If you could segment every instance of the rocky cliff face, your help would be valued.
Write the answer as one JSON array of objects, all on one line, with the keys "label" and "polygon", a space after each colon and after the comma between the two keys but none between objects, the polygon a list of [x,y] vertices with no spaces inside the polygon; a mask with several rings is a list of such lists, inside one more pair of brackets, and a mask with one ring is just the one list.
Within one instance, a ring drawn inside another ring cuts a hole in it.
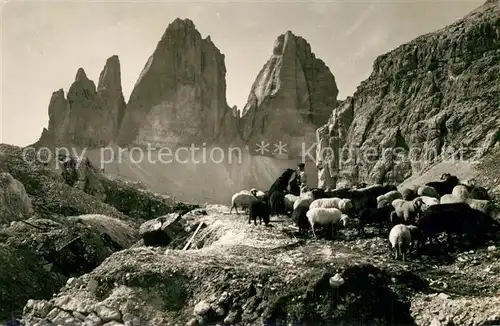
[{"label": "rocky cliff face", "polygon": [[319,179],[324,187],[334,187],[339,182],[346,184],[359,181],[374,182],[394,181],[399,182],[410,175],[419,173],[439,159],[468,159],[479,157],[500,139],[500,2],[489,1],[460,20],[438,31],[421,36],[376,59],[370,77],[360,85],[354,95],[344,101],[331,115],[327,124],[317,130],[319,165],[326,167],[319,172]]},{"label": "rocky cliff face", "polygon": [[[253,145],[262,141],[267,143],[274,144],[281,142],[287,144],[287,154],[294,156],[301,155],[302,143],[314,143],[315,130],[325,122],[335,106],[338,93],[338,89],[333,75],[323,61],[315,57],[308,42],[302,38],[289,31],[278,37],[274,45],[273,54],[261,70],[252,86],[247,103],[241,113],[239,128],[242,139],[248,143]],[[271,153],[274,149],[271,144],[269,148]]]},{"label": "rocky cliff face", "polygon": [[88,78],[83,68],[79,68],[76,75],[75,82],[71,85],[66,98],[63,89],[53,92],[49,106],[49,124],[48,129],[44,129],[38,143],[45,145],[64,145],[68,144],[87,147],[94,147],[105,146],[116,139],[120,122],[125,106],[125,102],[122,92],[120,65],[118,56],[114,55],[108,59],[100,76],[97,89],[94,82]]},{"label": "rocky cliff face", "polygon": [[194,143],[232,142],[236,133],[236,118],[226,102],[226,89],[224,56],[211,41],[210,37],[203,39],[190,19],[177,19],[169,25],[151,57],[146,64],[132,92],[126,108],[117,143],[123,146],[133,145],[173,146]]}]

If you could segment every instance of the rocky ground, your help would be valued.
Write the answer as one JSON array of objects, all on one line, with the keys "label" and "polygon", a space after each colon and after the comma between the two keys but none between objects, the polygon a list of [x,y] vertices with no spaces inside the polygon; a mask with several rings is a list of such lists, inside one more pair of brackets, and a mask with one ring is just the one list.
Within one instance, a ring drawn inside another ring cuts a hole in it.
[{"label": "rocky ground", "polygon": [[[13,211],[2,211],[0,237],[0,321],[21,320],[26,325],[232,325],[360,325],[492,325],[500,323],[500,259],[500,241],[489,243],[481,248],[458,248],[445,254],[439,246],[419,257],[411,254],[406,262],[397,261],[391,256],[386,235],[367,227],[368,238],[360,239],[354,230],[343,230],[335,240],[313,239],[297,235],[288,218],[273,219],[271,227],[249,225],[246,215],[230,214],[227,206],[207,205],[203,207],[175,203],[167,197],[154,194],[133,183],[108,178],[93,170],[84,172],[87,181],[83,187],[68,184],[58,171],[39,164],[26,164],[19,156],[19,148],[1,145],[0,171],[12,176],[7,182],[20,181],[25,187],[7,187],[0,198],[2,205]],[[487,162],[481,166],[488,180],[496,178],[498,174]],[[161,240],[170,237],[163,247],[144,246]],[[23,213],[12,218],[15,208],[20,206]],[[157,230],[161,237],[145,238],[146,233],[153,234]]]},{"label": "rocky ground", "polygon": [[445,255],[416,257],[412,255],[406,263],[394,260],[390,253],[385,235],[380,237],[370,228],[371,236],[360,240],[355,231],[345,230],[334,240],[302,238],[295,235],[287,218],[275,219],[271,227],[248,225],[246,216],[227,213],[229,208],[222,206],[207,206],[202,212],[195,210],[183,216],[187,227],[193,231],[200,222],[207,224],[197,235],[190,250],[181,250],[189,237],[166,248],[137,246],[114,253],[92,272],[70,280],[55,297],[47,301],[29,301],[24,310],[25,319],[35,325],[46,325],[45,319],[63,325],[101,325],[180,325],[213,324],[276,325],[280,324],[311,325],[369,324],[374,325],[458,325],[491,325],[500,322],[500,283],[497,276],[500,271],[500,242],[490,243],[485,247]]}]

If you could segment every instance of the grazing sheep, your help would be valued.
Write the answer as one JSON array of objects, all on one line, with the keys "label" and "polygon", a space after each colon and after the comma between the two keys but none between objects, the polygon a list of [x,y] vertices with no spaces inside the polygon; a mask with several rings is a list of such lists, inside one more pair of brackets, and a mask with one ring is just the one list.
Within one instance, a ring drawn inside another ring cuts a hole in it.
[{"label": "grazing sheep", "polygon": [[492,216],[493,211],[494,207],[490,200],[483,200],[467,198],[465,202],[472,208],[482,212],[483,213],[489,216]]},{"label": "grazing sheep", "polygon": [[382,208],[366,208],[361,211],[358,215],[358,219],[359,221],[356,228],[357,228],[358,232],[361,236],[365,235],[364,229],[365,225],[370,224],[378,224],[379,233],[382,233],[383,228],[386,223],[389,222],[390,214],[395,209],[391,206],[386,206]]},{"label": "grazing sheep", "polygon": [[266,194],[265,193],[261,191],[256,189],[257,188],[252,188],[250,191],[253,195],[259,199],[263,200]]},{"label": "grazing sheep", "polygon": [[396,207],[395,208],[396,215],[406,223],[412,223],[419,213],[423,204],[424,204],[423,200],[418,197],[411,201],[406,201],[400,204],[400,206]]},{"label": "grazing sheep", "polygon": [[467,190],[466,186],[462,185],[456,185],[453,189],[451,194],[457,198],[463,199],[464,200],[470,197],[469,191]]},{"label": "grazing sheep", "polygon": [[229,213],[231,213],[234,207],[235,210],[238,215],[239,213],[237,209],[239,207],[243,208],[241,209],[249,208],[252,203],[259,200],[254,196],[254,195],[245,191],[244,191],[236,193],[232,197],[232,205]]},{"label": "grazing sheep", "polygon": [[401,206],[405,201],[406,203],[406,200],[400,199],[396,199],[391,202],[391,206],[393,206],[395,210],[396,209]]},{"label": "grazing sheep", "polygon": [[433,187],[425,185],[422,186],[417,189],[417,194],[418,196],[422,196],[433,197],[439,199],[440,197],[436,189]]},{"label": "grazing sheep", "polygon": [[382,200],[377,204],[377,208],[381,208],[385,207],[390,206],[392,207],[391,202],[387,200],[384,199]]},{"label": "grazing sheep", "polygon": [[454,234],[461,236],[462,238],[467,237],[473,244],[477,245],[483,243],[487,240],[493,238],[500,228],[498,221],[495,220],[482,212],[472,208],[466,203],[454,203],[434,205],[430,207],[422,213],[416,224],[419,230],[419,250],[423,247],[427,239],[434,240],[439,233],[446,232],[448,246],[451,246],[451,235]]},{"label": "grazing sheep", "polygon": [[354,207],[351,200],[349,199],[344,199],[346,198],[339,200],[339,210],[344,214],[349,215],[347,216],[351,215],[352,211]]},{"label": "grazing sheep", "polygon": [[304,193],[294,202],[293,207],[294,211],[297,207],[301,207],[300,206],[309,208],[312,202],[316,199],[318,199],[324,197],[324,190],[320,189],[313,189],[309,191]]},{"label": "grazing sheep", "polygon": [[413,189],[407,188],[401,189],[402,199],[408,201],[415,199],[417,196],[417,192]]},{"label": "grazing sheep", "polygon": [[293,210],[291,217],[296,226],[299,228],[299,233],[303,233],[308,231],[307,230],[311,227],[310,226],[306,213],[310,210],[306,207],[297,207],[299,208]]},{"label": "grazing sheep", "polygon": [[454,187],[459,184],[459,180],[457,177],[447,173],[446,173],[441,176],[441,181],[435,181],[427,183],[426,186],[429,186],[435,188],[439,195],[440,196],[442,196],[446,194],[451,194],[453,190]]},{"label": "grazing sheep", "polygon": [[396,199],[402,199],[402,194],[398,191],[397,190],[393,190],[383,195],[377,197],[377,204],[381,202],[382,200],[386,200],[390,202],[391,202]]},{"label": "grazing sheep", "polygon": [[282,174],[281,176],[276,179],[276,180],[271,186],[268,192],[269,196],[270,196],[275,192],[282,192],[286,191],[291,177],[295,172],[293,169],[286,169]]},{"label": "grazing sheep", "polygon": [[473,186],[471,190],[470,191],[470,197],[471,199],[486,200],[491,200],[487,190],[483,187],[477,186]]},{"label": "grazing sheep", "polygon": [[317,238],[315,231],[315,225],[319,225],[323,227],[332,226],[332,236],[335,236],[336,230],[336,226],[341,223],[345,227],[347,224],[347,216],[342,214],[340,210],[336,208],[315,208],[307,211],[306,214],[313,233],[315,239]]},{"label": "grazing sheep", "polygon": [[310,204],[309,208],[339,208],[339,203],[341,199],[337,197],[333,197],[335,198],[322,198],[316,199]]},{"label": "grazing sheep", "polygon": [[270,210],[271,216],[277,216],[281,214],[285,214],[285,193],[280,191],[275,191],[275,192],[271,194],[269,201]]},{"label": "grazing sheep", "polygon": [[465,202],[465,199],[457,197],[451,194],[446,194],[442,196],[440,200],[440,204],[446,204],[457,203],[461,203]]},{"label": "grazing sheep", "polygon": [[419,196],[418,198],[422,199],[422,200],[424,204],[422,207],[422,212],[430,206],[440,204],[440,200],[434,197],[426,196]]},{"label": "grazing sheep", "polygon": [[339,189],[338,189],[326,191],[326,197],[329,198],[335,198],[333,197],[342,198],[350,198],[351,190],[350,188],[341,188]]},{"label": "grazing sheep", "polygon": [[270,221],[270,210],[269,206],[267,202],[263,200],[257,200],[250,205],[249,214],[248,224],[252,224],[251,223],[252,218],[254,222],[254,225],[257,225],[257,217],[259,217],[259,224],[262,224],[262,219],[267,227]]},{"label": "grazing sheep", "polygon": [[395,259],[398,260],[400,256],[404,262],[410,246],[412,238],[410,229],[406,225],[402,224],[399,224],[394,226],[391,230],[389,234],[389,240],[391,244],[391,248],[395,253]]},{"label": "grazing sheep", "polygon": [[285,210],[286,211],[293,211],[293,207],[294,203],[299,197],[299,196],[292,194],[286,194],[284,198]]}]

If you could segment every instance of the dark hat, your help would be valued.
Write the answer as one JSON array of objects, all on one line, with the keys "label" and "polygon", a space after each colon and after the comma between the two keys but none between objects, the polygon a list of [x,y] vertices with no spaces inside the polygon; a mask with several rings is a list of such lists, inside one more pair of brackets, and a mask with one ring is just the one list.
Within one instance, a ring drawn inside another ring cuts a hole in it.
[{"label": "dark hat", "polygon": [[297,166],[301,168],[305,167],[305,163],[299,163]]}]

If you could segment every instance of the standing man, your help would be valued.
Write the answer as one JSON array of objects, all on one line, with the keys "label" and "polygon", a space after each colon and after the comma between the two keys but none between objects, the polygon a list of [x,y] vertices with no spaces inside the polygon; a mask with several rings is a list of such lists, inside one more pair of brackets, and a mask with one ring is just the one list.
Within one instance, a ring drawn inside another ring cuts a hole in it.
[{"label": "standing man", "polygon": [[308,188],[307,183],[307,178],[305,172],[305,163],[302,163],[298,164],[298,173],[300,184],[301,189]]}]

